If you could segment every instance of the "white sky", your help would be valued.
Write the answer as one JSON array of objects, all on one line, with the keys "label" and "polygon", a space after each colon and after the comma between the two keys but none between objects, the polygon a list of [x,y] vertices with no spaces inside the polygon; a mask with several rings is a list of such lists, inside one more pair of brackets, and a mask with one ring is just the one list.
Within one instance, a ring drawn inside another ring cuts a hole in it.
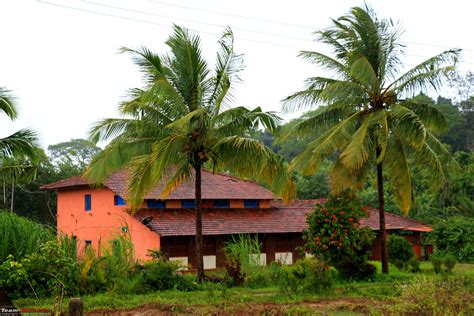
[{"label": "white sky", "polygon": [[[85,138],[92,123],[104,117],[117,117],[117,104],[124,96],[127,89],[141,86],[140,74],[128,55],[116,54],[121,46],[136,48],[142,45],[161,53],[166,51],[165,41],[170,33],[173,22],[199,32],[202,38],[204,54],[211,64],[214,60],[217,40],[226,25],[232,26],[236,39],[236,51],[245,55],[246,68],[242,75],[243,82],[236,89],[237,104],[249,107],[262,106],[264,110],[280,111],[280,101],[289,94],[302,88],[304,78],[322,73],[318,68],[299,59],[296,55],[302,49],[328,52],[327,48],[312,41],[312,32],[330,26],[330,18],[336,18],[346,13],[351,6],[362,5],[362,1],[339,0],[335,1],[252,1],[128,0],[46,0],[42,1],[24,0],[0,0],[0,28],[1,32],[0,65],[0,85],[12,90],[20,110],[20,118],[12,124],[6,117],[0,117],[0,136],[3,137],[23,127],[34,128],[39,134],[43,147],[74,138]],[[450,47],[464,48],[463,63],[459,64],[461,71],[474,70],[474,51],[471,1],[437,1],[373,0],[368,3],[378,12],[379,17],[390,17],[401,22],[405,31],[401,40],[406,43],[406,62],[407,68]]]}]

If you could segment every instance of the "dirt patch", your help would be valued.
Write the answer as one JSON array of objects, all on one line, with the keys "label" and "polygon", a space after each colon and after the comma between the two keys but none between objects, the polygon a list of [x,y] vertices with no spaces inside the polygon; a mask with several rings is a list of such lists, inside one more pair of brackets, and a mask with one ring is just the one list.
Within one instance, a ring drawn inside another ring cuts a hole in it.
[{"label": "dirt patch", "polygon": [[257,304],[253,303],[229,304],[223,304],[219,306],[213,305],[197,305],[193,306],[171,305],[150,304],[131,309],[123,310],[98,310],[85,314],[91,316],[129,316],[174,315],[178,314],[183,315],[193,315],[197,314],[216,315],[276,315],[299,314],[317,314],[324,315],[331,311],[352,312],[355,314],[368,314],[370,306],[387,304],[389,302],[382,302],[364,298],[343,298],[339,299],[328,299],[313,301],[308,301],[292,304],[281,304],[265,303]]}]

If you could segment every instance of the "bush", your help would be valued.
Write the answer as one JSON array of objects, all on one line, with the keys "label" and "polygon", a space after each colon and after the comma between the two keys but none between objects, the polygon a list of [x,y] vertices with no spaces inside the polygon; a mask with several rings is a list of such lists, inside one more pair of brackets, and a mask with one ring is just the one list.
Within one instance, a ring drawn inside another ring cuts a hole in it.
[{"label": "bush", "polygon": [[433,231],[429,234],[429,239],[433,244],[436,251],[441,251],[453,255],[456,260],[463,262],[474,262],[474,218],[460,217],[452,217],[441,221],[435,225]]},{"label": "bush", "polygon": [[429,259],[433,267],[434,272],[437,274],[442,272],[442,268],[443,262],[442,258],[434,254],[430,256],[430,259]]},{"label": "bush", "polygon": [[318,293],[328,289],[332,286],[332,280],[329,269],[329,266],[315,258],[306,258],[295,261],[297,262],[292,266],[285,266],[281,267],[279,279],[279,286],[281,291],[288,293],[309,292],[314,293]]},{"label": "bush", "polygon": [[364,280],[373,279],[376,274],[377,269],[373,264],[356,260],[351,259],[338,265],[337,269],[340,274],[344,279],[353,280]]},{"label": "bush", "polygon": [[415,273],[417,273],[421,271],[420,266],[420,261],[418,257],[417,256],[413,256],[408,262],[409,271]]},{"label": "bush", "polygon": [[55,239],[55,234],[52,228],[40,224],[28,219],[6,211],[0,211],[0,262],[6,261],[9,255],[13,255],[13,257],[19,260],[37,251],[40,245],[48,241]]},{"label": "bush", "polygon": [[332,196],[323,204],[318,204],[313,212],[309,214],[307,218],[308,228],[303,235],[306,249],[322,261],[333,266],[346,278],[358,279],[373,276],[374,268],[367,264],[371,246],[374,237],[372,232],[368,227],[362,228],[359,225],[360,218],[367,216],[366,208],[362,206],[360,201],[351,193],[346,192],[340,196]]},{"label": "bush", "polygon": [[446,270],[447,273],[451,273],[455,266],[457,262],[454,256],[450,254],[449,254],[444,257],[443,262],[445,266]]},{"label": "bush", "polygon": [[57,241],[49,241],[40,245],[36,252],[18,261],[11,255],[4,261],[0,267],[0,287],[4,287],[12,298],[27,297],[42,297],[70,295],[74,295],[78,294],[78,268],[75,258],[65,250],[61,243]]},{"label": "bush", "polygon": [[161,290],[175,289],[185,291],[191,291],[197,289],[197,284],[194,276],[184,276],[177,273],[179,266],[173,262],[163,260],[161,261],[155,261],[144,263],[140,276],[141,284],[146,290],[163,291]]},{"label": "bush", "polygon": [[402,269],[406,269],[408,265],[409,260],[414,256],[414,253],[412,245],[406,239],[401,236],[394,235],[390,235],[387,242],[388,252],[389,261],[393,263],[396,267]]},{"label": "bush", "polygon": [[238,238],[233,238],[225,245],[224,252],[226,259],[226,271],[229,285],[239,285],[243,283],[253,268],[258,266],[259,262],[256,261],[260,254],[260,244],[257,237],[253,237],[249,235],[239,235]]},{"label": "bush", "polygon": [[[430,262],[432,263],[434,272],[437,274],[445,272],[446,273],[451,273],[455,266],[457,262],[455,258],[455,257],[450,254],[444,254],[440,252],[438,252],[433,254],[430,258]],[[443,268],[444,265],[444,270]]]},{"label": "bush", "polygon": [[99,258],[93,248],[89,247],[85,249],[84,256],[80,263],[80,289],[81,293],[88,294],[107,291],[126,292],[126,288],[133,288],[133,284],[127,284],[127,280],[131,281],[137,273],[136,268],[136,261],[134,257],[133,246],[128,235],[118,235],[102,248],[103,254]]},{"label": "bush", "polygon": [[393,314],[412,315],[474,315],[474,306],[472,303],[472,295],[469,288],[474,284],[474,279],[466,277],[429,278],[425,276],[419,276],[409,283],[400,286],[401,294],[398,300],[401,304],[394,304],[395,307],[402,310],[393,311]]}]

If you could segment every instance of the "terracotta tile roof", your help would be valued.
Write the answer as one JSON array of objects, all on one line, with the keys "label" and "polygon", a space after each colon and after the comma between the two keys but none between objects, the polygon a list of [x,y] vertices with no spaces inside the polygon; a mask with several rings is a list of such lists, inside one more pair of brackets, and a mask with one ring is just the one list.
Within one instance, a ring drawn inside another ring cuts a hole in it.
[{"label": "terracotta tile roof", "polygon": [[83,176],[75,176],[70,178],[64,179],[53,183],[47,184],[46,184],[40,187],[42,189],[58,189],[70,187],[91,185],[92,183],[88,180],[87,179],[82,177]]},{"label": "terracotta tile roof", "polygon": [[[210,172],[202,171],[202,199],[274,199],[273,193],[269,190],[252,181],[243,180],[235,177],[223,174],[217,174]],[[103,184],[117,194],[126,198],[127,176],[125,171],[120,171],[112,174]],[[194,199],[194,179],[183,183],[174,191],[165,198],[171,200]],[[77,176],[42,186],[43,189],[63,189],[69,187],[84,185],[90,185],[91,182],[79,176]],[[163,184],[161,184],[144,197],[147,199],[158,199],[163,188]]]},{"label": "terracotta tile roof", "polygon": [[[298,200],[279,207],[278,202],[271,209],[211,209],[203,211],[203,235],[218,235],[252,233],[300,233],[307,227],[306,220],[306,214],[310,213],[314,208],[315,204],[325,200]],[[150,224],[152,229],[162,236],[177,236],[194,235],[195,231],[194,210],[189,209],[185,210],[144,210],[137,212],[136,217],[140,220],[151,215],[153,219]],[[386,213],[386,221],[388,229],[399,229],[419,231],[431,231],[431,228],[419,222],[391,214]],[[378,230],[378,211],[374,210],[369,210],[369,218],[361,220],[361,225],[369,227],[374,230]]]}]

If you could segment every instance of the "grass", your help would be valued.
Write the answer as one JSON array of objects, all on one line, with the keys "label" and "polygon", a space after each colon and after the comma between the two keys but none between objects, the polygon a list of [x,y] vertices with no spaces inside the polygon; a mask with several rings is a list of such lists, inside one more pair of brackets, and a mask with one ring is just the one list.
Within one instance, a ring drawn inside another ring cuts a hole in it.
[{"label": "grass", "polygon": [[[248,311],[259,314],[275,314],[282,313],[290,315],[312,315],[319,313],[323,314],[328,312],[332,315],[356,315],[362,313],[380,314],[381,310],[395,312],[402,311],[413,306],[401,301],[403,288],[412,284],[423,287],[420,282],[433,283],[444,278],[434,273],[430,264],[423,261],[420,273],[410,273],[391,267],[390,275],[384,275],[379,272],[373,281],[352,282],[337,280],[332,290],[320,295],[302,293],[290,295],[281,293],[276,287],[256,288],[241,287],[229,288],[219,284],[203,284],[198,291],[188,292],[181,292],[172,290],[140,295],[121,295],[109,292],[90,296],[83,296],[86,311],[141,309],[158,310],[177,313],[187,313],[197,311],[202,314],[213,313],[217,311],[223,311],[230,314]],[[53,309],[55,303],[53,299],[20,299],[14,302],[18,307],[45,308]],[[452,276],[474,277],[474,264],[457,264],[453,272]],[[468,289],[468,296],[472,298],[472,289]],[[66,299],[62,306],[67,306]],[[377,269],[381,268],[377,262]]]},{"label": "grass", "polygon": [[39,245],[49,240],[53,240],[55,237],[55,231],[49,227],[40,224],[28,219],[9,212],[5,210],[0,210],[0,240],[2,241],[0,244],[0,262],[5,261],[8,255],[12,254],[15,259],[20,259],[29,254],[33,253],[38,249]]}]

